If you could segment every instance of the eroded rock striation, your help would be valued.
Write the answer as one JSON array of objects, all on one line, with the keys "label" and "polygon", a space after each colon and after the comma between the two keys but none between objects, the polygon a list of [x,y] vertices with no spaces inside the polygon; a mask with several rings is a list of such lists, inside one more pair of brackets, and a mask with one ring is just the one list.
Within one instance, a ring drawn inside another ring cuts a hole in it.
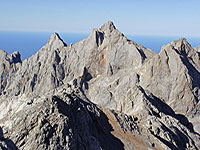
[{"label": "eroded rock striation", "polygon": [[200,81],[200,62],[199,47],[194,48],[183,38],[162,47],[161,52],[157,54],[150,50],[128,39],[114,26],[113,22],[109,21],[98,29],[94,29],[88,38],[74,44],[66,45],[57,33],[53,33],[46,45],[39,50],[36,54],[25,60],[21,60],[19,52],[15,52],[9,55],[1,49],[0,52],[0,149],[13,149],[36,150],[47,149],[51,150],[60,149],[64,150],[73,149],[97,150],[102,149],[108,150],[113,149],[124,149],[128,150],[141,149],[159,149],[196,150],[200,149],[200,105],[199,101],[200,97],[199,93]]}]

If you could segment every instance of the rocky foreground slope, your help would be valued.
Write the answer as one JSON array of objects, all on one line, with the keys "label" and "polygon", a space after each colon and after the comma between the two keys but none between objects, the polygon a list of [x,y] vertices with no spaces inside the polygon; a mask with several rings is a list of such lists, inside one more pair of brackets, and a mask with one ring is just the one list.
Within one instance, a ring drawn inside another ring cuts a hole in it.
[{"label": "rocky foreground slope", "polygon": [[112,22],[108,21],[100,29],[94,29],[88,38],[69,46],[64,43],[57,33],[52,34],[47,44],[31,57],[22,61],[19,52],[15,52],[10,55],[0,49],[0,147],[2,150],[7,149],[39,150],[44,149],[57,150],[77,149],[94,150],[102,149],[109,150],[124,149],[128,150],[141,149],[151,149],[196,150],[200,149],[200,93],[199,89],[200,85],[200,58],[199,47],[193,49],[186,39],[180,39],[162,47],[161,53],[157,54],[150,50],[128,39],[120,32],[116,28]]}]

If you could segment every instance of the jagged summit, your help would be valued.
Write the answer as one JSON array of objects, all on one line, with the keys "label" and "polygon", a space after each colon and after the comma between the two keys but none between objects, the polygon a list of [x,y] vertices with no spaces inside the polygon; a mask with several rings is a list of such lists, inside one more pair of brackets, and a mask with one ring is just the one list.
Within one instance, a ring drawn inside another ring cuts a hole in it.
[{"label": "jagged summit", "polygon": [[16,51],[12,53],[9,55],[8,54],[8,53],[3,50],[0,50],[0,64],[2,62],[6,62],[6,61],[10,63],[10,64],[15,63],[21,62],[20,63],[22,62],[20,53],[18,52],[20,51]]},{"label": "jagged summit", "polygon": [[94,29],[89,37],[71,46],[67,47],[58,34],[53,32],[46,45],[41,48],[36,54],[20,63],[20,56],[19,52],[15,52],[9,56],[5,51],[0,51],[0,149],[24,149],[28,150],[53,149],[69,150],[74,149],[102,150],[115,149],[135,150],[139,148],[142,149],[157,149],[198,150],[200,146],[200,130],[199,126],[200,122],[200,63],[199,53],[189,45],[186,39],[180,39],[164,46],[161,53],[157,54],[129,40],[114,26],[113,22],[109,21],[98,29]]},{"label": "jagged summit", "polygon": [[172,42],[172,44],[176,50],[178,50],[180,54],[187,55],[193,55],[190,53],[195,53],[194,50],[190,44],[187,40],[186,38],[180,38],[179,40],[175,41]]},{"label": "jagged summit", "polygon": [[105,23],[99,28],[100,29],[94,28],[92,31],[89,37],[88,38],[91,44],[98,47],[101,45],[103,45],[103,47],[107,46],[108,44],[112,45],[114,43],[119,40],[125,42],[127,40],[121,32],[117,30],[113,22],[111,21],[109,21]]},{"label": "jagged summit", "polygon": [[13,52],[13,53],[9,55],[10,61],[10,62],[15,63],[22,62],[20,53],[18,52],[20,51],[17,51]]},{"label": "jagged summit", "polygon": [[172,45],[178,49],[182,49],[180,48],[183,47],[185,44],[185,46],[189,46],[191,49],[191,46],[187,40],[186,38],[181,38],[178,40],[174,40],[176,41],[171,42],[171,46]]},{"label": "jagged summit", "polygon": [[115,28],[116,30],[116,28],[113,22],[111,21],[107,21],[107,22],[103,24],[100,28],[100,30],[109,32],[110,34]]},{"label": "jagged summit", "polygon": [[54,32],[50,37],[47,43],[48,46],[50,46],[50,49],[55,49],[53,50],[61,48],[65,46],[67,46],[67,45],[60,37],[58,33]]},{"label": "jagged summit", "polygon": [[0,49],[0,54],[6,53],[7,55],[7,52],[3,51],[5,50]]},{"label": "jagged summit", "polygon": [[57,32],[53,32],[55,33],[52,33],[49,39],[49,41],[52,40],[62,40]]},{"label": "jagged summit", "polygon": [[175,50],[177,53],[182,54],[187,54],[194,50],[190,44],[187,40],[186,38],[180,38],[180,39],[172,41],[172,42],[166,45],[163,45],[161,49],[161,51],[160,53],[162,53],[162,51],[168,50],[167,51]]},{"label": "jagged summit", "polygon": [[5,51],[0,49],[0,62],[2,62],[5,58],[7,54]]}]

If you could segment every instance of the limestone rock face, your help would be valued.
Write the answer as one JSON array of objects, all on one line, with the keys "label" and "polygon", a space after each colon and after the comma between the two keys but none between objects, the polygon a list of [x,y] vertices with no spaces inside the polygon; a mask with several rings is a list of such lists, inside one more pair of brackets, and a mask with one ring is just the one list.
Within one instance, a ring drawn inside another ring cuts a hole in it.
[{"label": "limestone rock face", "polygon": [[[140,80],[140,85],[146,90],[152,93],[157,97],[163,100],[177,113],[188,116],[192,121],[192,117],[199,116],[199,98],[200,100],[199,93],[200,79],[199,72],[200,66],[199,62],[200,59],[199,54],[196,50],[192,48],[188,42],[184,39],[181,39],[164,46],[159,54],[153,58],[146,64],[141,68],[139,72]],[[194,127],[200,132],[198,127]],[[198,124],[194,124],[194,126],[198,126],[199,122]]]},{"label": "limestone rock face", "polygon": [[9,55],[4,51],[2,50],[0,50],[0,78],[1,76],[0,83],[0,95],[5,94],[6,94],[6,91],[5,90],[8,85],[9,87],[9,82],[11,82],[11,77],[15,75],[18,70],[18,68],[21,64],[22,63],[21,58],[21,57],[18,51],[15,52]]},{"label": "limestone rock face", "polygon": [[44,46],[35,54],[26,60],[21,60],[19,52],[15,52],[9,55],[1,49],[0,52],[0,149],[23,149],[30,150],[34,149],[38,150],[45,149],[89,149],[93,150],[98,149],[125,149],[129,150],[140,149],[186,149],[190,150],[199,149],[200,145],[200,112],[199,94],[200,80],[200,64],[199,47],[192,48],[190,44],[183,38],[163,46],[161,52],[157,54],[150,50],[126,38],[115,26],[112,21],[108,21],[98,29],[93,29],[88,38],[74,44],[67,46],[57,33],[53,33],[45,46]]}]

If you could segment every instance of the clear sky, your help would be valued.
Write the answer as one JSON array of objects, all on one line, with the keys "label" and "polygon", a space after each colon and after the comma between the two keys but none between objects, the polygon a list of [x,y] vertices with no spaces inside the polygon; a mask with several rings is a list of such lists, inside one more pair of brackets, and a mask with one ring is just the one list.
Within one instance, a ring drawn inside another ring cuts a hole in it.
[{"label": "clear sky", "polygon": [[153,35],[176,36],[200,36],[200,0],[0,0],[0,31],[22,31],[45,32],[60,32],[83,33],[90,33],[93,28],[98,28],[105,22],[109,20],[113,21],[117,28],[122,32],[126,34],[137,35]]}]

